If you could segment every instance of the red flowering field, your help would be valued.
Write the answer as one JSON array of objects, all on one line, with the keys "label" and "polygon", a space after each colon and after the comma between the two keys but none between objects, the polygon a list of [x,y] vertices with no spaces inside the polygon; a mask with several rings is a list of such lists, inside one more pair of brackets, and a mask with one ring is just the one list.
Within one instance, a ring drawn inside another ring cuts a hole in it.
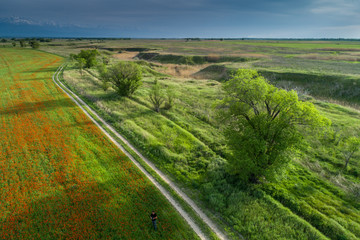
[{"label": "red flowering field", "polygon": [[[197,236],[154,186],[140,172],[123,153],[114,146],[81,111],[51,80],[52,74],[63,61],[61,57],[29,49],[20,49],[2,48],[0,52],[0,239],[197,239]],[[153,209],[159,214],[158,231],[153,231],[149,215]]]}]

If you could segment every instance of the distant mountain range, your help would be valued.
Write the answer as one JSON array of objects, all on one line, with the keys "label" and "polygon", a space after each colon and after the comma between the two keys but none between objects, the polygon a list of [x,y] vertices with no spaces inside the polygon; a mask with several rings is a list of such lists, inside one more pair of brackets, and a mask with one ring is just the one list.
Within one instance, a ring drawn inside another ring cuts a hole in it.
[{"label": "distant mountain range", "polygon": [[111,31],[107,29],[101,28],[97,28],[83,27],[75,25],[64,25],[56,23],[52,21],[39,21],[28,18],[14,17],[9,17],[5,18],[0,18],[0,37],[65,37],[63,38],[70,37],[116,37],[111,35]]}]

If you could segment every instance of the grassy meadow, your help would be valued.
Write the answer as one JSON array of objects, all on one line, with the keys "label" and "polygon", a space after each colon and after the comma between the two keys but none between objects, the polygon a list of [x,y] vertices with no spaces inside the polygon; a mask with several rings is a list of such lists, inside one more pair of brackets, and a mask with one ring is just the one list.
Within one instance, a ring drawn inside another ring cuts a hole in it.
[{"label": "grassy meadow", "polygon": [[[234,183],[232,178],[222,171],[225,164],[226,152],[225,140],[221,132],[221,123],[216,122],[212,105],[221,95],[221,82],[209,79],[198,79],[178,77],[156,73],[154,69],[159,69],[167,66],[156,62],[149,63],[139,62],[144,67],[145,77],[142,86],[132,98],[119,98],[113,90],[103,91],[95,69],[90,69],[81,77],[79,72],[71,63],[63,74],[64,82],[79,94],[120,132],[124,135],[157,165],[161,169],[168,174],[180,185],[186,187],[188,193],[213,216],[220,218],[227,228],[228,233],[236,240],[238,232],[248,239],[356,239],[360,237],[360,211],[357,196],[359,189],[359,153],[355,156],[350,168],[346,171],[341,171],[344,161],[338,141],[338,136],[359,135],[360,118],[357,110],[318,100],[306,95],[304,91],[299,91],[301,97],[313,102],[320,111],[332,121],[337,133],[331,131],[320,137],[306,136],[307,142],[302,151],[295,154],[289,168],[280,173],[272,180],[260,186],[245,186],[241,183]],[[155,78],[164,86],[173,89],[176,100],[173,108],[169,110],[162,109],[161,115],[153,111],[148,94]],[[319,88],[308,81],[307,86]],[[254,64],[260,61],[250,62],[240,64]],[[224,63],[230,66],[239,63]],[[350,99],[346,104],[351,105]],[[290,88],[295,86],[284,86]]]},{"label": "grassy meadow", "polygon": [[[56,69],[65,61],[62,57],[30,49],[0,48],[0,181],[0,239],[198,239],[198,237],[165,198],[122,152],[115,147],[74,103],[53,83],[51,78]],[[158,224],[158,231],[153,231],[149,215],[152,210],[156,211],[159,217]]]},{"label": "grassy meadow", "polygon": [[[233,239],[239,239],[239,232],[247,239],[360,239],[360,233],[360,153],[354,155],[347,169],[343,169],[345,161],[342,143],[348,136],[360,136],[359,96],[360,72],[359,64],[360,46],[359,41],[280,41],[218,40],[196,41],[174,40],[56,40],[40,48],[66,57],[71,53],[77,53],[82,49],[97,48],[103,56],[111,56],[111,63],[123,60],[132,60],[140,53],[156,53],[156,59],[148,56],[137,62],[143,66],[144,74],[143,85],[132,98],[119,98],[113,89],[103,91],[95,69],[88,69],[82,77],[71,61],[63,75],[63,81],[97,111],[133,144],[181,187],[211,216],[218,221]],[[255,68],[277,86],[287,89],[295,89],[303,101],[311,101],[321,113],[332,121],[332,127],[321,136],[304,131],[305,142],[297,152],[292,155],[292,161],[289,166],[261,185],[247,185],[237,181],[225,171],[227,150],[221,130],[222,124],[216,121],[213,106],[214,101],[222,96],[221,83],[231,75],[231,71],[238,68]],[[176,101],[170,110],[162,109],[160,114],[153,111],[148,95],[155,78],[162,86],[171,88]]]}]

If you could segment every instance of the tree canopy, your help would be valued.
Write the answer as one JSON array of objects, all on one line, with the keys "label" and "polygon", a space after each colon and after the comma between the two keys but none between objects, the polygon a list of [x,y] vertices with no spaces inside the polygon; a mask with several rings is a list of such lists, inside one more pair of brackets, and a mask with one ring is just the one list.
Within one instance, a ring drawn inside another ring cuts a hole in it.
[{"label": "tree canopy", "polygon": [[90,68],[96,65],[97,63],[96,58],[99,54],[100,53],[96,50],[81,50],[79,54],[70,54],[70,57],[77,60],[81,58],[83,58],[85,61],[85,68]]},{"label": "tree canopy", "polygon": [[40,47],[40,43],[39,42],[35,40],[30,40],[32,41],[29,41],[30,46],[34,49],[38,49]]},{"label": "tree canopy", "polygon": [[119,62],[119,63],[108,68],[104,65],[99,69],[99,73],[100,77],[104,83],[111,82],[112,87],[117,91],[119,95],[128,97],[132,95],[142,84],[142,71],[141,67],[137,64],[133,62]]},{"label": "tree canopy", "polygon": [[288,161],[287,153],[298,144],[302,137],[299,126],[304,126],[315,127],[324,126],[329,124],[329,120],[321,116],[312,103],[299,101],[298,96],[296,92],[279,89],[271,84],[254,70],[239,69],[230,80],[223,84],[223,89],[225,93],[225,97],[216,104],[219,111],[219,115],[225,126],[225,134],[229,148],[229,168],[231,172],[242,178],[252,181],[256,181],[262,176],[270,176],[274,170],[278,168]]}]

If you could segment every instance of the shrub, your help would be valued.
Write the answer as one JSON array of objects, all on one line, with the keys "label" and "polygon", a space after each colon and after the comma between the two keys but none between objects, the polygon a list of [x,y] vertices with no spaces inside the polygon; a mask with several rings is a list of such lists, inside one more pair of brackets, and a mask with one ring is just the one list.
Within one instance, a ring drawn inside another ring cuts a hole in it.
[{"label": "shrub", "polygon": [[151,102],[153,105],[154,109],[156,112],[160,112],[160,108],[165,99],[164,91],[163,90],[161,86],[158,82],[157,79],[155,79],[154,84],[151,89],[149,93],[149,97]]}]

